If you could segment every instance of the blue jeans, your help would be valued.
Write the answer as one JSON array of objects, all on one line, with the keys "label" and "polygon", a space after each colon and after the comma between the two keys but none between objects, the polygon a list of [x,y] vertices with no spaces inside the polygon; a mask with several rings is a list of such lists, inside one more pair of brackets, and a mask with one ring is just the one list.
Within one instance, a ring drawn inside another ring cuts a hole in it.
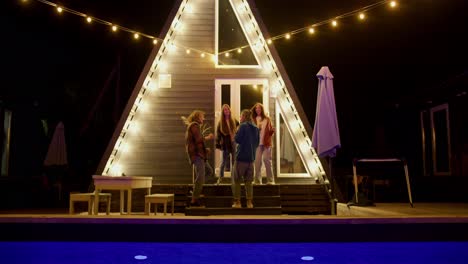
[{"label": "blue jeans", "polygon": [[226,168],[231,168],[231,155],[228,150],[223,150],[222,153],[222,160],[220,166],[220,176],[218,177],[223,178],[224,176],[225,167]]},{"label": "blue jeans", "polygon": [[193,169],[195,174],[194,177],[194,185],[193,196],[194,200],[199,198],[206,178],[210,178],[213,173],[213,170],[211,166],[208,162],[203,160],[199,157],[196,157],[193,163]]}]

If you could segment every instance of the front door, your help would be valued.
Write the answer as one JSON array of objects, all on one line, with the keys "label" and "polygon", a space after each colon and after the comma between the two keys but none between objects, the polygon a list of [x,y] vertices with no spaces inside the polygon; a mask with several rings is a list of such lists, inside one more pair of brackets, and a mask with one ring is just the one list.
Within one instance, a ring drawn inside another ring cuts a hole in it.
[{"label": "front door", "polygon": [[[260,102],[265,106],[265,110],[268,114],[269,96],[268,81],[265,79],[216,79],[215,84],[215,132],[219,119],[222,114],[222,105],[227,104],[230,106],[233,117],[239,121],[240,113],[243,109],[251,109],[255,103]],[[221,151],[217,150],[215,152],[215,169],[216,177],[219,177],[219,169],[222,159],[222,155]],[[230,176],[230,171],[232,163],[230,167],[226,166],[224,175],[228,177]]]}]

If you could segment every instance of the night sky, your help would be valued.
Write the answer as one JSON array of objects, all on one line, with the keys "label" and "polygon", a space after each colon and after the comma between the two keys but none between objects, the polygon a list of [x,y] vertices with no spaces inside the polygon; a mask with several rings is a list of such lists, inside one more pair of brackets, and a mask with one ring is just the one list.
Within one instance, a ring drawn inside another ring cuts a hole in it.
[{"label": "night sky", "polygon": [[[334,75],[335,95],[343,148],[338,152],[337,165],[351,167],[351,158],[378,149],[410,156],[415,155],[416,150],[403,147],[412,142],[418,133],[417,114],[431,101],[433,105],[444,101],[460,92],[443,85],[468,71],[468,41],[463,39],[468,35],[468,3],[464,0],[402,0],[394,11],[383,5],[368,12],[366,22],[360,22],[354,16],[340,21],[338,28],[333,29],[328,25],[319,26],[314,37],[301,32],[288,41],[281,39],[274,43],[312,125],[315,117],[315,104],[318,85],[316,75],[321,66],[328,66]],[[25,4],[18,0],[3,0],[1,4],[2,41],[0,45],[2,52],[2,66],[0,100],[14,112],[12,158],[11,173],[20,175],[37,173],[47,150],[48,137],[42,129],[41,120],[45,120],[52,130],[58,120],[65,120],[71,166],[79,173],[93,173],[112,132],[112,128],[136,82],[152,48],[151,42],[145,38],[135,42],[129,33],[112,34],[106,26],[96,23],[89,25],[80,17],[66,13],[59,16],[52,7],[30,0]],[[376,2],[368,0],[332,0],[326,1],[284,0],[257,0],[256,4],[271,37],[315,23],[323,21]],[[170,0],[114,1],[68,0],[58,2],[73,9],[157,37],[174,3]],[[93,114],[88,127],[84,129],[90,112],[112,71],[120,60],[120,83],[112,79],[97,111]]]}]

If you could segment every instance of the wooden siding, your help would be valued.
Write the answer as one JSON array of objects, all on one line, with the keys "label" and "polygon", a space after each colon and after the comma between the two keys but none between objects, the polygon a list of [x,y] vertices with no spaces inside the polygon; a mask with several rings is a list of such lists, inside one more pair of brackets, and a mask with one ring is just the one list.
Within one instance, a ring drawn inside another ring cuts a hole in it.
[{"label": "wooden siding", "polygon": [[[219,109],[214,109],[215,79],[220,78],[269,78],[259,69],[223,69],[215,68],[209,57],[201,58],[199,53],[193,52],[188,56],[182,48],[178,48],[174,51],[167,51],[162,57],[167,66],[166,70],[162,73],[171,73],[172,81],[172,88],[148,91],[143,100],[147,111],[135,114],[135,120],[139,125],[139,132],[126,134],[126,140],[132,142],[130,152],[119,154],[118,161],[124,165],[124,174],[129,175],[152,176],[155,183],[190,183],[192,179],[192,171],[185,152],[185,141],[184,137],[186,126],[182,123],[181,116],[188,116],[192,110],[199,109],[206,112],[206,123],[211,126],[213,133],[215,127],[214,112]],[[175,33],[173,40],[176,45],[190,47],[208,52],[213,52],[215,48],[215,0],[197,1],[197,6],[193,14],[183,13],[181,20],[184,29]],[[270,99],[270,113],[274,117],[274,100]],[[213,149],[213,142],[208,142],[207,147]],[[155,71],[153,77],[156,81],[159,72]],[[212,157],[209,164],[213,164]]]}]

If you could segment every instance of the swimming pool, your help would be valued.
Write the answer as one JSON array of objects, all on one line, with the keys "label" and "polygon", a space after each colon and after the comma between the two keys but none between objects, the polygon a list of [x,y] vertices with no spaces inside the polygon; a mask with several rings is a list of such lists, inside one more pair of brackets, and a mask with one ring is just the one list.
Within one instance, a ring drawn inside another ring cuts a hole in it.
[{"label": "swimming pool", "polygon": [[9,264],[13,263],[82,264],[106,263],[124,264],[133,263],[137,264],[162,263],[168,264],[177,263],[296,263],[397,263],[456,263],[467,263],[468,255],[468,242],[325,242],[301,243],[208,243],[160,242],[48,242],[33,241],[23,242],[19,241],[11,242],[2,241],[0,245],[0,255],[1,263]]}]

